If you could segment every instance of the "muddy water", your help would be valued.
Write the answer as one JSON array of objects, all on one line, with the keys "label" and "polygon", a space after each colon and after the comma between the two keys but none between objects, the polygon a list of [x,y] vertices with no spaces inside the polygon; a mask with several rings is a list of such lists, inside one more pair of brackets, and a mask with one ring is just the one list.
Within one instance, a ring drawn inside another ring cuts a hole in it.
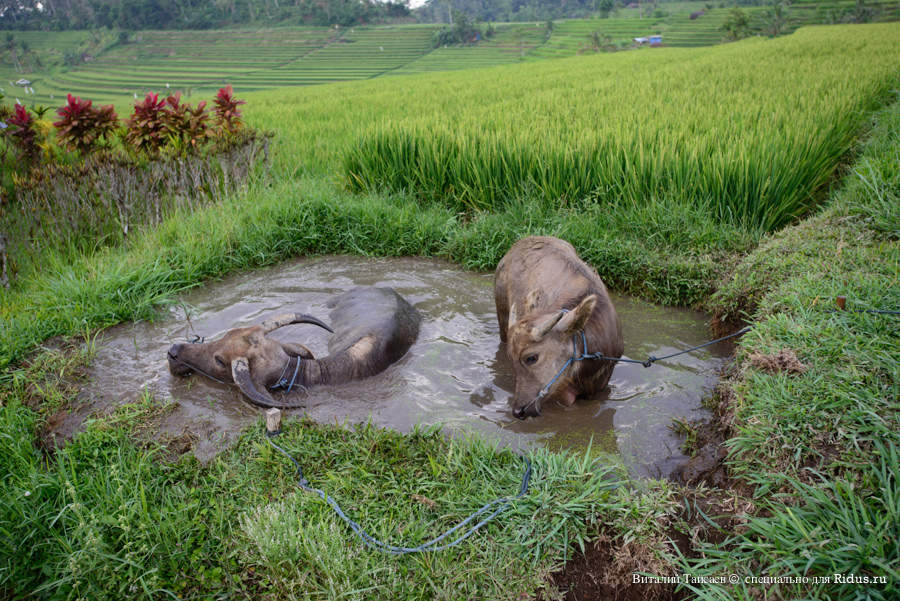
[{"label": "muddy water", "polygon": [[[233,327],[257,323],[276,312],[306,312],[328,320],[326,302],[331,296],[358,285],[390,285],[419,309],[423,318],[419,340],[399,362],[373,378],[343,385],[312,389],[306,397],[306,408],[296,411],[322,423],[370,421],[406,432],[418,424],[442,424],[456,432],[480,431],[518,448],[541,444],[554,448],[592,448],[618,453],[635,474],[665,477],[685,458],[679,450],[680,440],[669,428],[673,417],[702,418],[701,399],[710,392],[728,348],[713,347],[646,368],[620,363],[613,373],[608,392],[596,400],[580,401],[570,408],[547,404],[541,417],[520,422],[511,416],[508,404],[514,386],[511,366],[500,343],[493,299],[491,274],[470,273],[443,261],[414,258],[371,259],[344,256],[303,259],[217,281],[189,294],[163,318],[153,323],[126,324],[107,331],[101,340],[90,383],[84,391],[87,411],[103,410],[139,398],[145,389],[158,401],[175,400],[175,404],[155,425],[165,437],[188,436],[199,459],[208,459],[258,418],[258,410],[247,405],[236,388],[193,375],[187,379],[169,375],[165,354],[170,344],[201,335],[211,340]],[[708,336],[703,314],[679,309],[665,308],[619,296],[613,298],[624,325],[626,356],[637,358],[664,354],[703,342]],[[294,325],[277,330],[272,337],[303,342],[318,356],[325,356],[328,332],[309,325]]]}]

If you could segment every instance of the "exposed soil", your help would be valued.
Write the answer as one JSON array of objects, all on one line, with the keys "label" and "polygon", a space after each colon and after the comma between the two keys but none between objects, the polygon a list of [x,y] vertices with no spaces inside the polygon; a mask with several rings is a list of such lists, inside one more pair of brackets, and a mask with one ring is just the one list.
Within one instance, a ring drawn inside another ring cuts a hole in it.
[{"label": "exposed soil", "polygon": [[731,313],[726,314],[720,309],[716,309],[709,321],[709,327],[714,336],[720,337],[732,334],[749,324],[742,316],[751,314],[755,309],[755,305],[750,303],[745,297],[742,297],[740,306]]},{"label": "exposed soil", "polygon": [[[622,544],[621,540],[612,538],[602,533],[596,541],[574,559],[566,563],[562,570],[550,576],[549,584],[560,596],[539,597],[539,601],[547,601],[558,598],[567,601],[665,601],[688,598],[683,592],[675,592],[676,585],[663,583],[633,583],[633,574],[645,573],[662,574],[666,572],[654,570],[653,566],[664,568],[648,549],[634,542]],[[680,536],[674,540],[679,547],[688,545],[687,538],[675,532]]]},{"label": "exposed soil", "polygon": [[807,366],[800,361],[793,350],[785,348],[774,355],[767,355],[756,352],[750,354],[748,358],[750,365],[757,369],[771,374],[775,374],[784,372],[791,375],[803,374],[807,369]]},{"label": "exposed soil", "polygon": [[[537,601],[563,600],[568,601],[666,601],[691,598],[690,591],[678,588],[674,580],[677,571],[670,562],[659,557],[660,550],[670,557],[677,553],[692,558],[701,555],[697,550],[703,542],[719,544],[745,528],[749,515],[755,511],[753,502],[728,490],[693,489],[684,489],[684,506],[671,520],[664,539],[653,541],[651,546],[614,537],[608,529],[603,529],[595,541],[557,572],[549,576],[547,589],[539,595]],[[659,581],[649,580],[646,575],[660,576]]]},{"label": "exposed soil", "polygon": [[727,450],[724,445],[725,436],[711,421],[695,425],[693,457],[673,471],[671,479],[689,486],[695,486],[703,483],[720,488],[727,487],[729,479],[723,462],[727,454]]},{"label": "exposed soil", "polygon": [[[731,477],[724,462],[727,452],[724,443],[730,435],[734,397],[727,375],[724,374],[709,403],[714,413],[714,420],[691,424],[690,450],[692,457],[673,471],[669,479],[683,486],[683,507],[665,528],[668,539],[652,541],[652,547],[610,536],[609,529],[602,526],[596,540],[548,578],[547,589],[537,596],[537,601],[563,600],[568,601],[665,601],[691,598],[691,592],[672,583],[640,580],[640,573],[664,577],[675,576],[672,564],[659,558],[659,550],[674,558],[677,552],[690,559],[700,556],[699,548],[705,543],[719,544],[745,529],[749,516],[759,513],[752,500],[752,490],[745,484]],[[787,353],[784,360],[787,367],[794,367]]]}]

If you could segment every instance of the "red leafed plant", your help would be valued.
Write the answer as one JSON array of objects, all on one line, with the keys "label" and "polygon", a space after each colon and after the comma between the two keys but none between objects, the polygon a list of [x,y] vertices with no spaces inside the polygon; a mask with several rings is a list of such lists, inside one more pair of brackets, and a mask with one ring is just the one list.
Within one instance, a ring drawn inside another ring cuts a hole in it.
[{"label": "red leafed plant", "polygon": [[167,141],[167,121],[166,100],[159,100],[158,94],[148,93],[143,101],[135,104],[132,116],[126,123],[127,129],[126,140],[138,150],[153,155],[157,154],[159,150]]},{"label": "red leafed plant", "polygon": [[94,150],[101,139],[108,141],[119,125],[118,118],[112,106],[94,107],[92,101],[74,97],[68,93],[66,105],[57,110],[60,120],[53,124],[57,131],[58,138],[69,148],[77,151],[83,155],[87,155]]},{"label": "red leafed plant", "polygon": [[40,148],[37,141],[37,132],[35,126],[34,120],[23,105],[15,103],[13,114],[7,118],[6,123],[11,126],[8,134],[12,139],[17,148],[26,161],[33,163],[40,157]]},{"label": "red leafed plant", "polygon": [[228,134],[233,134],[243,127],[243,123],[241,119],[241,112],[236,108],[246,102],[235,98],[232,87],[230,84],[224,88],[221,88],[214,100],[214,111],[216,115],[216,123]]},{"label": "red leafed plant", "polygon": [[202,101],[195,108],[187,103],[182,103],[180,93],[177,93],[166,98],[166,110],[164,119],[170,139],[177,140],[179,147],[185,151],[195,151],[207,141],[210,135],[208,124],[210,115],[206,109],[206,102]]}]

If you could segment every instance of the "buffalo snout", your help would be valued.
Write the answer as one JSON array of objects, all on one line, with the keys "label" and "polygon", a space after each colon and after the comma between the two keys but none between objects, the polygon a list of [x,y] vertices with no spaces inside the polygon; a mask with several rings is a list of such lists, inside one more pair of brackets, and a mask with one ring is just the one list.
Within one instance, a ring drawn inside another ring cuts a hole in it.
[{"label": "buffalo snout", "polygon": [[514,407],[512,413],[518,419],[523,420],[529,417],[537,417],[541,415],[540,410],[536,403],[531,403],[521,407]]},{"label": "buffalo snout", "polygon": [[193,372],[192,368],[179,358],[184,345],[183,343],[177,343],[171,346],[167,355],[170,373],[179,376],[186,376]]}]

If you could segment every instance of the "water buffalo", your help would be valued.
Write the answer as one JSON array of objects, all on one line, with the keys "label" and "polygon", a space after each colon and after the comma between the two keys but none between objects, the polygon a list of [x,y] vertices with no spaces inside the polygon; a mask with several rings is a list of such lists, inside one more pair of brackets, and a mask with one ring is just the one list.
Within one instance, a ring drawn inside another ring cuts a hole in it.
[{"label": "water buffalo", "polygon": [[[232,329],[217,341],[199,344],[181,343],[173,345],[168,352],[169,369],[175,375],[185,376],[195,371],[219,381],[234,382],[253,403],[266,407],[291,408],[301,406],[297,399],[275,400],[268,390],[300,388],[324,384],[338,384],[375,375],[403,356],[418,336],[420,317],[417,311],[391,288],[359,287],[342,294],[329,301],[330,318],[335,330],[313,316],[301,314],[283,314],[257,325]],[[301,344],[279,342],[265,336],[272,331],[293,323],[311,323],[333,332],[328,344],[329,356],[316,360],[310,350]]]},{"label": "water buffalo", "polygon": [[527,237],[516,242],[499,263],[494,277],[494,292],[501,339],[515,370],[515,392],[512,401],[513,415],[518,418],[540,415],[542,399],[548,398],[569,406],[580,396],[592,396],[607,385],[615,362],[594,359],[580,360],[572,359],[586,353],[598,353],[612,357],[620,357],[624,351],[621,323],[603,282],[596,271],[579,258],[573,246],[567,242],[554,237]]}]

